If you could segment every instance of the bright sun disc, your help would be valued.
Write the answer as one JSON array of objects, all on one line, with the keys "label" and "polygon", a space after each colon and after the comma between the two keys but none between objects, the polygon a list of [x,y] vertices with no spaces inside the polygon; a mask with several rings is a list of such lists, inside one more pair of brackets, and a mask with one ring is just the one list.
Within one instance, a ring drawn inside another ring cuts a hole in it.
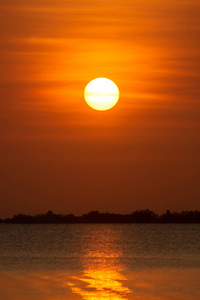
[{"label": "bright sun disc", "polygon": [[84,91],[84,97],[87,104],[93,109],[102,111],[107,110],[113,107],[117,102],[119,98],[119,90],[116,84],[112,81],[106,78],[96,78],[87,84]]}]

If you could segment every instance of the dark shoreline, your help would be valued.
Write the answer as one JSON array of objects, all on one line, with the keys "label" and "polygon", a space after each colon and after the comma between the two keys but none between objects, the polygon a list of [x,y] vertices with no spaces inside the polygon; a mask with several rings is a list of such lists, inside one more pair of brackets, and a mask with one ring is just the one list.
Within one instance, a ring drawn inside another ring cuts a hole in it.
[{"label": "dark shoreline", "polygon": [[200,211],[197,210],[193,211],[172,212],[168,210],[163,214],[159,215],[148,209],[143,210],[137,210],[130,214],[124,214],[105,213],[101,213],[97,211],[92,211],[87,214],[83,214],[82,216],[76,216],[72,214],[65,215],[61,214],[56,214],[50,211],[44,214],[38,214],[33,216],[29,215],[22,214],[14,215],[12,218],[0,219],[0,224],[109,224],[113,223],[120,224],[142,224],[146,223],[157,224],[173,224],[177,223],[184,224],[196,224],[200,223]]}]

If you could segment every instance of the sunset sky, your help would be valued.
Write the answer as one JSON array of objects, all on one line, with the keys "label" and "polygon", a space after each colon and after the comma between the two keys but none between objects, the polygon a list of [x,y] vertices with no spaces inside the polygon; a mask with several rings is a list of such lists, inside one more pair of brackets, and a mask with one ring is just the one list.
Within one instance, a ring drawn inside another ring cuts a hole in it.
[{"label": "sunset sky", "polygon": [[[200,35],[200,0],[69,0],[0,0],[0,28],[1,32],[0,47],[0,134],[1,138],[0,157],[0,217],[4,218],[20,213],[30,214],[43,213],[51,209],[56,213],[71,213],[78,215],[94,210],[103,212],[130,213],[135,210],[148,208],[158,213],[163,212],[167,209],[179,211],[200,209]],[[106,111],[96,111],[89,107],[83,97],[84,90],[89,81],[98,77],[105,77],[114,81],[119,88],[120,98],[116,106]]]}]

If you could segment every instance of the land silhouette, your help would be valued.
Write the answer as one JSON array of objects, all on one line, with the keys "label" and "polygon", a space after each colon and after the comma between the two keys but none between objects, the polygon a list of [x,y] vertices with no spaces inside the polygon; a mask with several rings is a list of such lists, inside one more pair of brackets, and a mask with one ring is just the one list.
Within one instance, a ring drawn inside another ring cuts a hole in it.
[{"label": "land silhouette", "polygon": [[62,215],[64,214],[56,214],[52,211],[49,211],[44,214],[37,214],[32,216],[23,214],[14,215],[12,218],[0,219],[0,223],[13,224],[49,224],[54,223],[58,224],[83,223],[200,223],[200,211],[197,210],[193,211],[172,212],[168,209],[164,214],[159,215],[148,209],[143,210],[137,210],[129,214],[125,214],[105,213],[101,213],[98,211],[92,211],[87,214],[83,214],[82,216],[76,216],[72,214]]}]

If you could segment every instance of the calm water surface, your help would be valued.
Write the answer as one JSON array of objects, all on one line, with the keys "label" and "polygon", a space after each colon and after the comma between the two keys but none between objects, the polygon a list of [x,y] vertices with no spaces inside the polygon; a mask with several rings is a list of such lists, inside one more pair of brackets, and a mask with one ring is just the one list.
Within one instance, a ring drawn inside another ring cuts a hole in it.
[{"label": "calm water surface", "polygon": [[89,300],[102,299],[124,300],[129,299],[200,299],[199,279],[200,275],[200,225],[166,224],[86,224],[52,225],[0,225],[0,286],[0,300],[20,299],[22,300],[81,299]]}]

